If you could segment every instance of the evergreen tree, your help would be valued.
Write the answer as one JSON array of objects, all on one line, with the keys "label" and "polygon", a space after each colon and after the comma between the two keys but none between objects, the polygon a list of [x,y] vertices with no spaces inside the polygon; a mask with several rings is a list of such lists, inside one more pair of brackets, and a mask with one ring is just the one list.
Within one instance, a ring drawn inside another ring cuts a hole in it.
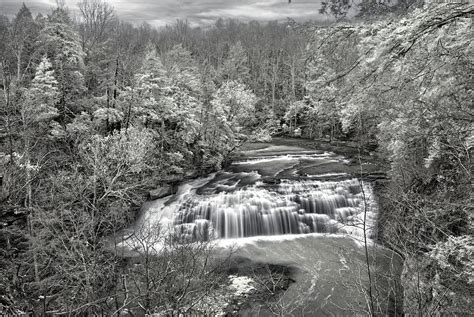
[{"label": "evergreen tree", "polygon": [[80,110],[76,108],[74,101],[81,97],[85,90],[85,85],[82,71],[84,66],[83,60],[84,56],[77,33],[73,30],[72,23],[66,9],[58,8],[53,11],[40,35],[40,39],[44,46],[47,53],[51,58],[59,85],[60,96],[59,103],[59,111],[63,122],[68,121],[71,116]]},{"label": "evergreen tree", "polygon": [[52,65],[47,57],[43,57],[36,70],[35,76],[31,84],[31,87],[25,91],[25,101],[22,108],[24,124],[28,126],[36,124],[42,124],[47,123],[58,116],[58,111],[55,105],[59,97],[58,82],[54,76],[54,70],[52,69]]},{"label": "evergreen tree", "polygon": [[27,80],[31,79],[27,75],[32,75],[33,70],[31,66],[34,61],[35,44],[35,40],[38,34],[38,27],[33,18],[31,12],[24,2],[19,11],[12,22],[10,32],[10,48],[15,60],[15,67],[14,67],[16,74],[15,78],[19,86],[21,81]]}]

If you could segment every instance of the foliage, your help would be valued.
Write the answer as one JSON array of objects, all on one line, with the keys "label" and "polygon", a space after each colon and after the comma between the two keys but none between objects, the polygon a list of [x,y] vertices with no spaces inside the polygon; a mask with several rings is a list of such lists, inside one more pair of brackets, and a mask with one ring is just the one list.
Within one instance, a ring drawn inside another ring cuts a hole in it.
[{"label": "foliage", "polygon": [[54,106],[59,98],[58,83],[54,76],[54,70],[52,70],[52,66],[48,59],[44,57],[38,66],[36,72],[34,79],[32,81],[30,88],[27,89],[24,94],[24,108],[22,109],[24,122],[25,126],[28,126],[35,122],[36,123],[47,122],[55,118],[59,115],[57,110]]},{"label": "foliage", "polygon": [[78,37],[71,24],[72,23],[65,9],[57,8],[51,15],[40,33],[39,40],[43,47],[42,50],[51,58],[56,75],[59,83],[60,98],[59,103],[61,104],[59,108],[63,122],[70,115],[69,111],[75,111],[73,103],[73,100],[82,94],[85,90],[84,77],[82,71],[84,64],[84,53],[80,45]]},{"label": "foliage", "polygon": [[217,90],[214,96],[214,99],[211,103],[214,107],[217,117],[220,117],[227,122],[235,127],[242,126],[248,122],[248,118],[252,116],[256,101],[256,97],[253,93],[246,89],[245,85],[232,81],[227,81]]},{"label": "foliage", "polygon": [[[115,19],[112,8],[102,0],[83,0],[80,4],[82,19],[73,20],[64,6],[34,20],[25,4],[13,19],[0,18],[0,148],[1,180],[0,203],[5,225],[1,224],[0,312],[52,314],[113,314],[129,308],[142,312],[192,313],[195,296],[207,296],[206,288],[215,287],[220,280],[204,262],[211,252],[207,245],[197,251],[188,244],[169,244],[162,258],[141,253],[137,265],[125,266],[116,244],[123,238],[121,230],[133,221],[147,191],[155,185],[222,168],[229,154],[245,139],[266,141],[285,124],[289,132],[312,138],[352,138],[362,147],[377,141],[380,156],[390,164],[390,181],[381,196],[380,240],[398,252],[409,262],[421,263],[414,272],[434,284],[426,287],[449,296],[442,297],[442,308],[432,305],[435,313],[455,313],[454,297],[465,298],[464,289],[472,286],[471,189],[473,134],[472,116],[473,78],[472,6],[464,3],[430,3],[403,16],[395,15],[369,21],[359,20],[327,26],[273,22],[266,24],[219,20],[212,29],[192,28],[183,20],[159,31],[145,25],[137,27]],[[328,1],[322,9],[343,18],[352,2]],[[373,15],[381,2],[361,1],[361,15]],[[195,280],[190,272],[201,268],[202,277]],[[409,5],[411,1],[398,1],[396,7]],[[419,307],[416,297],[407,307]]]},{"label": "foliage", "polygon": [[232,45],[229,51],[229,55],[227,59],[223,63],[221,71],[224,81],[240,81],[243,83],[248,82],[249,80],[250,71],[247,65],[247,61],[246,52],[239,40],[236,44]]},{"label": "foliage", "polygon": [[460,281],[465,281],[467,284],[472,286],[474,282],[474,240],[472,236],[463,235],[458,237],[449,236],[446,242],[438,242],[429,253],[430,258],[432,258],[435,265],[442,272],[441,274]]},{"label": "foliage", "polygon": [[376,17],[390,14],[395,12],[399,14],[408,12],[414,8],[422,5],[426,1],[414,0],[398,0],[400,1],[382,0],[377,1],[369,0],[364,0],[356,2],[352,0],[326,0],[321,3],[320,13],[332,16],[339,20],[355,14],[362,17]]},{"label": "foliage", "polygon": [[[472,146],[469,141],[472,134],[473,63],[472,24],[470,17],[474,9],[468,3],[438,4],[430,3],[405,15],[362,23],[346,23],[326,28],[313,28],[314,38],[311,45],[314,57],[309,66],[310,81],[306,84],[313,100],[296,114],[296,108],[290,108],[287,118],[297,119],[296,126],[314,122],[305,118],[311,108],[323,115],[322,128],[334,116],[341,126],[343,133],[358,140],[360,147],[377,140],[379,153],[390,165],[390,182],[381,194],[380,240],[406,258],[407,276],[416,274],[427,283],[421,291],[407,281],[406,288],[407,295],[414,291],[415,295],[406,297],[404,303],[408,313],[456,313],[464,305],[442,296],[449,293],[449,298],[466,299],[469,287],[459,282],[455,272],[469,272],[468,267],[443,266],[447,245],[460,250],[460,244],[454,245],[454,241],[458,241],[468,248],[470,242],[463,237],[471,233],[470,209],[472,209],[470,183],[472,167]],[[438,296],[425,297],[419,294],[429,292],[429,288],[436,289]],[[355,48],[345,53],[341,48],[348,43],[353,43]],[[429,265],[427,260],[430,256],[436,261]],[[458,255],[453,254],[449,256],[453,261]],[[419,307],[430,307],[427,311]]]}]

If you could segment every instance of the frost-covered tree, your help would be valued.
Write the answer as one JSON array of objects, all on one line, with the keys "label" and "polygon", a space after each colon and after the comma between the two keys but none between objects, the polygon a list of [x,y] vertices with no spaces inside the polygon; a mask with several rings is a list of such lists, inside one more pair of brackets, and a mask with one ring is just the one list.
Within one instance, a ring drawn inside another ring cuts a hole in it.
[{"label": "frost-covered tree", "polygon": [[39,271],[37,259],[35,231],[32,224],[32,219],[36,216],[33,212],[33,209],[36,204],[33,190],[34,186],[34,176],[39,173],[41,165],[49,153],[48,137],[58,126],[53,120],[59,115],[55,105],[59,97],[58,84],[54,76],[51,64],[45,56],[38,66],[33,80],[30,87],[24,91],[22,101],[21,116],[23,131],[23,151],[19,154],[16,162],[24,173],[25,185],[25,205],[31,212],[28,214],[29,236],[32,246],[31,250],[33,259],[34,277],[37,282],[40,280]]},{"label": "frost-covered tree", "polygon": [[[119,107],[125,118],[125,126],[141,126],[153,129],[158,143],[158,154],[161,170],[165,175],[169,172],[181,173],[183,169],[179,167],[185,157],[188,162],[194,159],[195,152],[199,152],[198,148],[191,150],[197,143],[200,136],[201,126],[200,117],[203,110],[203,105],[201,99],[201,83],[197,69],[188,52],[180,47],[176,47],[170,52],[164,56],[159,56],[154,48],[150,47],[144,61],[140,72],[136,75],[133,87],[127,87],[121,92]],[[167,156],[173,156],[175,160],[167,160]]]},{"label": "frost-covered tree", "polygon": [[284,116],[285,121],[288,123],[290,133],[296,129],[303,119],[305,115],[309,110],[308,108],[309,108],[307,103],[303,101],[295,101],[290,104],[290,105]]},{"label": "frost-covered tree", "polygon": [[237,130],[241,127],[249,123],[247,118],[251,117],[254,111],[254,107],[257,100],[256,96],[241,83],[233,81],[227,81],[217,90],[214,96],[214,100],[211,102],[214,107],[216,115],[220,116],[234,128]]},{"label": "frost-covered tree", "polygon": [[58,84],[54,76],[54,71],[48,59],[44,57],[38,66],[33,80],[30,87],[24,91],[22,101],[21,116],[24,133],[24,152],[26,168],[27,171],[32,169],[31,157],[32,147],[45,141],[49,135],[57,129],[57,123],[52,120],[59,116],[58,110],[55,106],[59,97]]},{"label": "frost-covered tree", "polygon": [[[473,65],[472,54],[472,21],[467,17],[474,11],[471,4],[435,4],[431,3],[401,19],[385,20],[359,25],[353,30],[357,39],[357,57],[352,66],[328,79],[329,83],[341,76],[346,82],[339,91],[341,107],[341,120],[343,128],[360,136],[362,142],[368,131],[377,137],[380,152],[390,163],[391,182],[382,199],[382,209],[391,211],[380,220],[382,239],[407,258],[407,271],[411,274],[418,274],[422,282],[437,290],[450,283],[442,279],[432,279],[434,267],[426,266],[427,256],[426,252],[436,246],[446,246],[448,235],[459,236],[470,231],[469,202],[472,198],[468,184],[471,177],[471,163],[472,147],[468,141],[472,133]],[[449,296],[437,299],[444,303],[437,308],[442,313],[462,311],[462,307],[466,304],[463,289],[454,283],[452,290],[456,289],[460,302],[449,304]],[[408,307],[433,307],[430,301],[424,302],[426,298],[413,296],[405,299]],[[406,283],[407,293],[418,292],[415,285]]]},{"label": "frost-covered tree", "polygon": [[84,67],[84,54],[77,33],[73,30],[72,22],[66,10],[62,8],[56,8],[53,12],[46,23],[45,27],[41,30],[39,39],[44,47],[45,51],[51,59],[59,85],[58,87],[60,92],[59,107],[61,118],[64,121],[76,111],[74,101],[84,93],[85,89],[84,77],[82,72]]},{"label": "frost-covered tree", "polygon": [[[469,11],[468,7],[451,5],[435,6],[429,5],[423,11],[417,10],[411,16],[396,23],[383,22],[375,23],[367,29],[361,31],[361,35],[366,37],[359,44],[361,55],[359,67],[348,76],[353,83],[352,92],[342,113],[343,127],[359,126],[358,117],[362,115],[363,119],[377,118],[371,122],[378,125],[380,143],[386,149],[395,165],[400,164],[405,170],[407,166],[429,166],[433,160],[446,154],[451,155],[459,163],[460,173],[467,173],[462,163],[465,157],[466,150],[464,141],[470,132],[469,101],[474,93],[467,87],[473,80],[469,70],[473,67],[471,58],[472,46],[469,39],[470,22],[462,18],[455,19]],[[368,120],[364,120],[365,129],[372,123]],[[434,17],[439,20],[444,22],[433,21]]]},{"label": "frost-covered tree", "polygon": [[55,106],[59,94],[58,87],[58,83],[54,76],[54,71],[47,57],[43,57],[36,70],[35,76],[30,87],[25,92],[25,100],[22,111],[24,124],[27,126],[34,123],[40,124],[50,121],[58,116],[58,112]]},{"label": "frost-covered tree", "polygon": [[240,41],[230,47],[229,53],[227,59],[223,63],[222,68],[219,70],[221,74],[223,81],[239,81],[244,83],[249,81],[249,69],[247,65],[247,54]]},{"label": "frost-covered tree", "polygon": [[355,15],[362,17],[370,17],[387,15],[390,13],[404,13],[422,5],[425,1],[415,0],[401,0],[397,1],[385,0],[377,0],[379,1],[369,0],[356,1],[350,0],[326,0],[321,2],[320,13],[332,16],[337,19],[341,19]]}]

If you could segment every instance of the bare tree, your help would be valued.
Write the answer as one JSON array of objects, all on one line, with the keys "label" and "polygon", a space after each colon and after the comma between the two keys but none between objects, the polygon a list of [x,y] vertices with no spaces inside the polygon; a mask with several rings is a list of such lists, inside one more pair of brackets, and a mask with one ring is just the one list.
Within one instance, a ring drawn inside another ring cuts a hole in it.
[{"label": "bare tree", "polygon": [[284,316],[293,315],[304,316],[306,312],[307,307],[306,303],[312,294],[289,294],[289,289],[291,285],[292,281],[289,275],[289,268],[286,267],[274,266],[267,264],[262,265],[253,263],[250,267],[250,275],[254,283],[256,289],[255,294],[252,295],[254,299],[263,303],[264,304],[256,308],[259,312],[261,309],[266,310],[273,315],[278,316]]},{"label": "bare tree", "polygon": [[115,19],[113,7],[103,0],[82,0],[78,4],[83,20],[79,27],[79,32],[81,37],[82,47],[84,51],[86,51],[92,48],[99,43],[105,41],[109,34],[108,30],[112,25]]},{"label": "bare tree", "polygon": [[217,312],[212,309],[201,306],[213,296],[215,289],[219,287],[225,282],[227,265],[233,251],[222,253],[217,251],[213,242],[200,240],[190,241],[184,241],[181,232],[160,225],[150,226],[145,224],[138,227],[136,231],[131,235],[126,243],[133,248],[137,255],[122,278],[122,304],[117,310],[117,314],[125,308],[129,310],[148,314],[157,313],[163,313],[168,315],[191,314],[198,313],[213,314]]}]

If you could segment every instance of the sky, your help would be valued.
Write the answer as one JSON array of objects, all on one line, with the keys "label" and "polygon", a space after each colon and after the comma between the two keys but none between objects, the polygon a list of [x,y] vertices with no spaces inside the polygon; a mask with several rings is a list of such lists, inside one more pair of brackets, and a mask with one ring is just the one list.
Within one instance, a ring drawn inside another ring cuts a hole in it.
[{"label": "sky", "polygon": [[[146,22],[156,27],[160,27],[173,23],[178,19],[186,19],[194,26],[205,26],[212,25],[219,18],[234,18],[244,21],[257,20],[262,21],[285,20],[289,17],[299,21],[306,20],[312,20],[323,21],[329,18],[318,13],[322,0],[292,0],[290,5],[287,0],[108,0],[107,2],[113,6],[118,17],[123,20],[137,24]],[[23,2],[27,5],[34,14],[39,12],[48,13],[55,7],[56,0],[0,0],[0,14],[14,16]],[[77,12],[77,4],[80,0],[64,0],[72,13]]]}]

